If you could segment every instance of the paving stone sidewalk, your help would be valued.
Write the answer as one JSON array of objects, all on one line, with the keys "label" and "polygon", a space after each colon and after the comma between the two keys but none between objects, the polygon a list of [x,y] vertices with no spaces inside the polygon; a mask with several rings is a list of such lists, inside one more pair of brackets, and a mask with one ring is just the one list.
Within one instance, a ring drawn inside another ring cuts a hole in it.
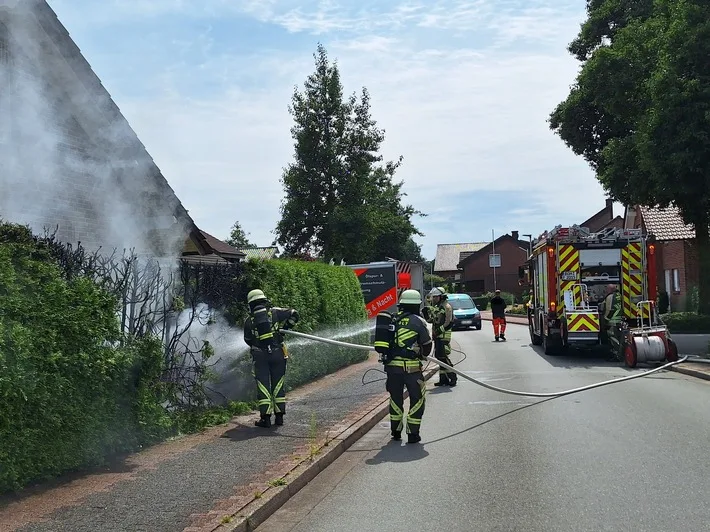
[{"label": "paving stone sidewalk", "polygon": [[[249,501],[272,480],[279,478],[310,452],[314,437],[314,421],[318,436],[345,429],[387,398],[382,381],[362,386],[363,373],[370,368],[382,368],[373,355],[368,361],[351,366],[290,393],[285,426],[262,430],[253,426],[256,415],[242,416],[227,424],[156,446],[127,459],[122,468],[80,477],[56,487],[43,487],[16,501],[0,503],[0,531],[70,532],[173,532],[203,526],[219,512],[229,515],[229,510]],[[365,376],[365,382],[385,376],[372,370]]]}]

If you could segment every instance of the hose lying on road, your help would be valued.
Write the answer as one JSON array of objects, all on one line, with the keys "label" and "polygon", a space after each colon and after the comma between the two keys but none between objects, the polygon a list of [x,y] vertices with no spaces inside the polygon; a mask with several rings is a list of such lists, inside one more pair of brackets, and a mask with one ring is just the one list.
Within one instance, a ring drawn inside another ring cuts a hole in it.
[{"label": "hose lying on road", "polygon": [[[689,356],[685,356],[676,361],[667,363],[657,368],[637,374],[605,381],[573,389],[557,392],[539,393],[509,390],[491,385],[476,379],[464,373],[449,365],[442,362],[431,356],[427,356],[426,359],[437,364],[478,385],[494,391],[512,395],[543,398],[550,397],[559,397],[576,393],[612,384],[644,377],[668,368],[672,366],[686,361]],[[282,332],[329,344],[352,348],[370,352],[374,350],[374,347],[364,345],[354,344],[320,337],[290,330],[282,330]]]}]

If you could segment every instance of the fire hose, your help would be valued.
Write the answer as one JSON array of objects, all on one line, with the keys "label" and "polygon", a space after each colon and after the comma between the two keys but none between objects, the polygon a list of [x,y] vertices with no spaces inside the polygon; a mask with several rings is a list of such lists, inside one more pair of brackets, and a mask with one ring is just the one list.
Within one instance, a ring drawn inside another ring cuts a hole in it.
[{"label": "fire hose", "polygon": [[[595,388],[635,379],[645,377],[686,361],[689,356],[685,356],[676,361],[670,362],[656,368],[633,375],[600,382],[585,386],[557,392],[540,393],[510,390],[494,386],[474,378],[439,360],[431,356],[427,356],[426,359],[450,371],[454,372],[461,377],[473,383],[488,389],[502,393],[520,396],[544,398],[557,397],[578,393]],[[370,352],[374,350],[374,347],[370,346],[339,341],[316,336],[291,330],[282,329],[282,332],[320,342],[338,346],[352,348]]]}]

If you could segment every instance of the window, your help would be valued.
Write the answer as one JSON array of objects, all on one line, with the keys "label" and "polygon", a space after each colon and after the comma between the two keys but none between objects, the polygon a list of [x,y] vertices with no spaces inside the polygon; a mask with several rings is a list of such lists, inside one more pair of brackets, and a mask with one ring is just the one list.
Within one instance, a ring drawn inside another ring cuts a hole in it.
[{"label": "window", "polygon": [[673,291],[676,293],[680,293],[681,289],[680,288],[680,284],[679,271],[678,269],[674,269],[672,270],[673,282]]}]

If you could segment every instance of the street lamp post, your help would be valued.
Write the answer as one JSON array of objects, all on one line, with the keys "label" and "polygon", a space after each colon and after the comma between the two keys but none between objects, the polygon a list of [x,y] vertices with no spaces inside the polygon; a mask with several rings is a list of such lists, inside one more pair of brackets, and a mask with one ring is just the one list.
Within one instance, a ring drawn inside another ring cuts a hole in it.
[{"label": "street lamp post", "polygon": [[524,234],[521,236],[528,237],[529,239],[529,258],[532,254],[532,235],[530,234]]}]

